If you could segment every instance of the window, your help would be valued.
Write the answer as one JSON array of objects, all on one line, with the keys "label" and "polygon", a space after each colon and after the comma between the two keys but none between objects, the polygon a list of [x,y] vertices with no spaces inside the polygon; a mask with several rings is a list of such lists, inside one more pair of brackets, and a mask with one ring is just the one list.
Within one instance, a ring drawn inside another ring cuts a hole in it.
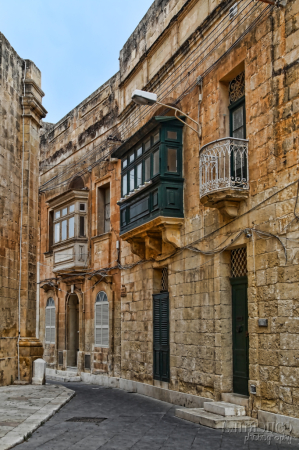
[{"label": "window", "polygon": [[155,143],[159,142],[160,138],[160,134],[158,131],[153,137],[153,144],[157,144]]},{"label": "window", "polygon": [[172,148],[168,148],[167,151],[167,171],[170,172],[177,172],[177,149]]},{"label": "window", "polygon": [[49,221],[48,238],[48,251],[50,252],[52,251],[53,243],[53,227],[54,215],[54,211],[49,211]]},{"label": "window", "polygon": [[54,242],[56,243],[60,241],[60,223],[56,223],[55,226],[55,233]]},{"label": "window", "polygon": [[109,305],[106,293],[102,291],[97,294],[95,306],[95,346],[105,347],[108,348],[109,346]]},{"label": "window", "polygon": [[130,164],[134,161],[135,157],[134,152],[130,154],[132,155],[129,156],[129,162]]},{"label": "window", "polygon": [[131,171],[130,169],[129,175],[130,179],[129,177],[130,181],[130,191],[133,191],[135,187],[135,180],[134,173],[134,169],[132,169]]},{"label": "window", "polygon": [[149,157],[145,159],[145,181],[149,181],[151,177],[150,172],[150,157]]},{"label": "window", "polygon": [[124,176],[123,174],[122,183],[122,188],[123,192],[122,195],[124,196],[128,193],[127,182],[127,174],[125,174]]},{"label": "window", "polygon": [[79,221],[79,236],[81,237],[85,237],[85,218],[84,216],[80,216]]},{"label": "window", "polygon": [[136,154],[137,158],[138,157],[142,155],[142,145],[141,147],[137,149]]},{"label": "window", "polygon": [[137,187],[139,187],[142,183],[142,163],[141,163],[137,165]]},{"label": "window", "polygon": [[177,140],[177,135],[178,133],[176,131],[172,131],[168,130],[167,133],[167,139]]},{"label": "window", "polygon": [[98,233],[99,235],[110,231],[110,185],[104,187],[100,187],[98,190]]},{"label": "window", "polygon": [[73,204],[74,205],[70,205],[69,209],[69,213],[71,213],[75,211],[75,205]]},{"label": "window", "polygon": [[153,176],[157,175],[159,172],[159,150],[157,150],[157,151],[153,153]]},{"label": "window", "polygon": [[68,209],[67,208],[63,208],[62,211],[61,215],[63,216],[67,215]]},{"label": "window", "polygon": [[122,168],[126,168],[127,166],[127,158],[123,160],[122,163]]},{"label": "window", "polygon": [[71,238],[75,236],[75,218],[73,217],[72,216],[69,220],[69,230],[68,237]]},{"label": "window", "polygon": [[81,215],[87,212],[87,203],[73,203],[69,205],[59,209],[54,212],[54,232],[52,232],[54,236],[54,243],[56,244],[67,240],[73,238],[78,237],[78,231],[80,237],[85,237],[86,232],[85,215]]},{"label": "window", "polygon": [[49,298],[47,301],[45,315],[45,342],[48,343],[54,343],[55,345],[55,304],[53,298]]},{"label": "window", "polygon": [[146,151],[148,151],[150,149],[151,145],[151,140],[150,139],[146,141],[144,145],[145,152]]},{"label": "window", "polygon": [[80,211],[85,211],[86,209],[86,204],[84,203],[80,203]]}]

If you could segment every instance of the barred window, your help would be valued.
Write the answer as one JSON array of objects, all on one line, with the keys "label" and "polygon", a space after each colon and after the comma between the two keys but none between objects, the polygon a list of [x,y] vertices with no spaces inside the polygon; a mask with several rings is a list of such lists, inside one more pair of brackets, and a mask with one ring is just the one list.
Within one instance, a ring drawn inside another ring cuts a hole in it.
[{"label": "barred window", "polygon": [[47,301],[46,307],[45,318],[45,326],[46,324],[45,331],[45,342],[48,343],[54,343],[55,345],[55,304],[53,298],[49,298]]},{"label": "barred window", "polygon": [[95,346],[104,347],[109,348],[109,305],[107,296],[105,292],[102,291],[97,294],[95,306]]}]

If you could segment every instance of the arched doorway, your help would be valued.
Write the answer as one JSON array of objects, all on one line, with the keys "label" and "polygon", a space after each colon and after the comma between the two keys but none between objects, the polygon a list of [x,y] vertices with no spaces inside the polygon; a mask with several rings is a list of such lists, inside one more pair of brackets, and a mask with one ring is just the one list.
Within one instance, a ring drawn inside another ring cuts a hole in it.
[{"label": "arched doorway", "polygon": [[79,350],[79,302],[78,298],[76,294],[71,294],[69,298],[67,310],[67,315],[68,313],[67,320],[68,327],[67,334],[67,367],[73,367],[77,366],[77,353]]}]

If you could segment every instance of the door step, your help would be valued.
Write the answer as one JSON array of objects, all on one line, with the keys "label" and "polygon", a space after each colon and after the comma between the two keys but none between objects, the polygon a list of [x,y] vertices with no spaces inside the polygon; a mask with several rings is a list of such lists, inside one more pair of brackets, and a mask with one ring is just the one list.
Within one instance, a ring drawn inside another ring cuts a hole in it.
[{"label": "door step", "polygon": [[69,367],[67,371],[52,369],[46,369],[46,379],[54,381],[67,382],[80,382],[82,377],[78,375],[77,368],[75,369],[77,370],[69,370]]},{"label": "door step", "polygon": [[230,429],[235,428],[245,430],[250,427],[257,426],[257,420],[246,415],[245,407],[225,402],[204,402],[204,408],[192,408],[176,409],[175,415],[180,418],[215,429]]}]

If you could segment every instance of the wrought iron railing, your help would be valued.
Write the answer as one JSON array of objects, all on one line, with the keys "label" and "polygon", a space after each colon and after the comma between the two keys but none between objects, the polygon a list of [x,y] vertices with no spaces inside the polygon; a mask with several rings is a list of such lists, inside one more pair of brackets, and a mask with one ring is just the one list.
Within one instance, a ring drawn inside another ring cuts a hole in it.
[{"label": "wrought iron railing", "polygon": [[200,180],[200,198],[213,192],[229,189],[248,190],[249,186],[248,161],[248,140],[232,138],[223,138],[207,144],[200,149],[200,164],[199,168]]}]

